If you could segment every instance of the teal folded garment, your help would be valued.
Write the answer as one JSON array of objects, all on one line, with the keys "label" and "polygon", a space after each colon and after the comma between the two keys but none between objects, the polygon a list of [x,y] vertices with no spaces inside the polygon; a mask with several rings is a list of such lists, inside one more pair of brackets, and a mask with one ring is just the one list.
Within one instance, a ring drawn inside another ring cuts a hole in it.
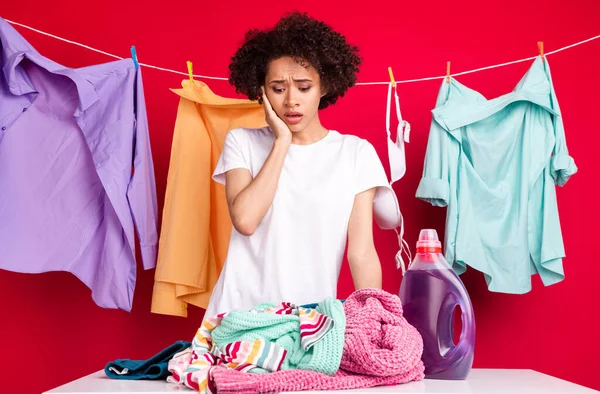
[{"label": "teal folded garment", "polygon": [[178,341],[147,360],[141,360],[119,359],[107,364],[104,369],[106,376],[113,379],[132,380],[139,380],[143,379],[154,380],[164,380],[169,376],[168,363],[176,353],[182,351],[191,346],[191,342],[182,341]]}]

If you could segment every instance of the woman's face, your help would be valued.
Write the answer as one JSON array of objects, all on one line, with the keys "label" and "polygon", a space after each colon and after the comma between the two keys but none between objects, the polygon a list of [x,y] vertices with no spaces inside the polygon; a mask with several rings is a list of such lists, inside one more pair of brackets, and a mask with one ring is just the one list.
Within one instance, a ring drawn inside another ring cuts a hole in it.
[{"label": "woman's face", "polygon": [[305,130],[309,127],[319,123],[318,116],[318,109],[320,100],[323,95],[319,73],[310,65],[307,69],[290,57],[283,57],[270,62],[265,80],[265,88],[267,97],[276,113],[288,126],[292,132],[299,132]]}]

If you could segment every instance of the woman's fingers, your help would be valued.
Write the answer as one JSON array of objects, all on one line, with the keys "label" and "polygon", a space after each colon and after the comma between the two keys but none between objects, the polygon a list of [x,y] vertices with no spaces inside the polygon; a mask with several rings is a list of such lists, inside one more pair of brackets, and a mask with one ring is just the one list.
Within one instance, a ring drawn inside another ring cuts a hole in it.
[{"label": "woman's fingers", "polygon": [[262,97],[264,108],[265,106],[265,111],[271,114],[272,116],[273,109],[266,95],[266,94],[265,90],[263,86],[261,86]]}]

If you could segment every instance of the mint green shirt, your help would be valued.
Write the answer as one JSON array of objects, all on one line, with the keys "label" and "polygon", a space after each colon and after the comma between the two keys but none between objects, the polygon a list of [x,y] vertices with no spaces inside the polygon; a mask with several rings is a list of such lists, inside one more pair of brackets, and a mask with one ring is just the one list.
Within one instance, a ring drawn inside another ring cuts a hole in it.
[{"label": "mint green shirt", "polygon": [[451,78],[450,83],[442,82],[433,116],[422,177],[416,196],[436,206],[447,207],[445,242],[445,257],[459,275],[465,272],[467,265],[484,273],[490,291],[520,294],[531,291],[531,275],[538,273],[546,287],[564,279],[562,260],[565,255],[558,213],[555,185],[563,186],[578,169],[568,153],[561,114],[552,83],[548,62],[538,57],[512,92],[491,100]]}]

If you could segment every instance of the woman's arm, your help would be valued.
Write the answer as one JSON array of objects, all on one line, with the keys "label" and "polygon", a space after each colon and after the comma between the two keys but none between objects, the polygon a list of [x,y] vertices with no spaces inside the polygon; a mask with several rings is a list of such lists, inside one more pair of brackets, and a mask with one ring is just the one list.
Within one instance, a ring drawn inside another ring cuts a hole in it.
[{"label": "woman's arm", "polygon": [[252,235],[272,204],[284,162],[292,140],[291,132],[286,124],[275,113],[263,89],[263,102],[265,113],[265,119],[276,137],[273,147],[262,168],[254,179],[247,169],[234,169],[226,172],[226,195],[231,219],[233,225],[239,233],[247,236]]},{"label": "woman's arm", "polygon": [[374,245],[373,236],[373,204],[376,188],[373,188],[356,195],[350,218],[348,230],[348,259],[354,284],[356,290],[363,288],[382,288],[382,274],[380,262]]},{"label": "woman's arm", "polygon": [[252,235],[266,214],[273,201],[278,182],[285,158],[289,147],[289,143],[275,141],[273,148],[257,176],[253,179],[248,169],[234,169],[226,172],[226,196],[233,225],[239,233],[247,236]]}]

